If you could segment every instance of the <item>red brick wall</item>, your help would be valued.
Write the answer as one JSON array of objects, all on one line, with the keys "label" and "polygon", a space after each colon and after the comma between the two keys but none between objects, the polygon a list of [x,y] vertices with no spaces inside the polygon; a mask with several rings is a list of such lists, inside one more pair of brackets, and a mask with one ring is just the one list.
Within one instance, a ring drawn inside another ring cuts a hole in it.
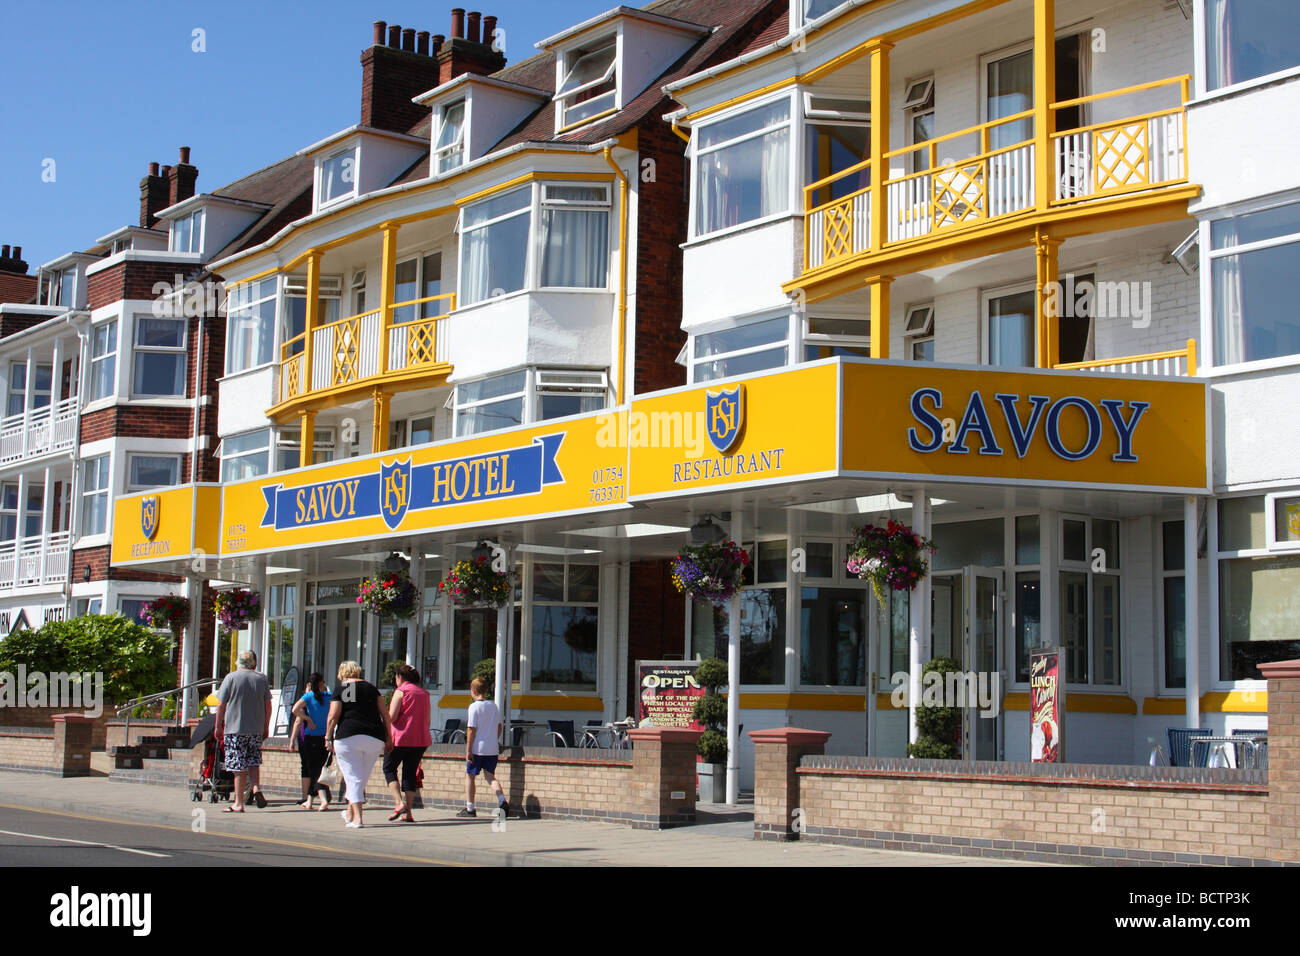
[{"label": "red brick wall", "polygon": [[[687,336],[681,331],[682,301],[681,285],[682,253],[680,245],[687,237],[686,167],[683,153],[685,144],[659,117],[658,111],[638,127],[639,165],[639,198],[635,271],[636,307],[635,328],[628,331],[635,336],[633,387],[637,394],[686,384],[686,369],[674,362]],[[640,166],[648,159],[653,159],[655,182],[644,182]]]},{"label": "red brick wall", "polygon": [[430,114],[430,108],[410,102],[412,98],[439,85],[439,64],[435,58],[384,46],[372,46],[360,54],[363,74],[360,125],[382,129],[406,132]]},{"label": "red brick wall", "polygon": [[165,263],[132,261],[120,263],[89,276],[87,283],[87,308],[93,310],[124,299],[137,299],[150,300],[157,297],[154,291],[155,283],[166,282],[170,288],[177,285],[177,273],[181,274],[183,283],[186,276],[194,270],[194,263]]}]

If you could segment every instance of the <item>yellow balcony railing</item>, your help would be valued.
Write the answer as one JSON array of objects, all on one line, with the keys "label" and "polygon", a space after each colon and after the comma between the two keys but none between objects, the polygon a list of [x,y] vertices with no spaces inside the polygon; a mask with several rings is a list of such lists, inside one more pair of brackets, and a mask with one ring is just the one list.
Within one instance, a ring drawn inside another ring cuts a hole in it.
[{"label": "yellow balcony railing", "polygon": [[1092,360],[1083,362],[1056,364],[1053,368],[1065,370],[1082,370],[1122,374],[1136,374],[1195,377],[1197,373],[1197,355],[1195,339],[1188,339],[1184,349],[1164,351],[1131,356]]},{"label": "yellow balcony railing", "polygon": [[[433,367],[447,362],[448,351],[445,320],[455,309],[455,293],[393,303],[393,319],[384,327],[382,309],[376,309],[318,326],[285,342],[281,351],[280,403],[310,394],[380,380],[391,375]],[[311,367],[307,368],[306,334],[311,334]],[[381,343],[387,344],[387,357],[381,369]],[[403,322],[403,310],[413,317]]]},{"label": "yellow balcony railing", "polygon": [[[1171,89],[1180,93],[1180,103],[1170,108],[1104,119],[1050,136],[1056,181],[1048,192],[1047,208],[1036,208],[1034,125],[1044,119],[1031,109],[886,152],[874,168],[889,168],[891,160],[910,170],[884,180],[884,244],[886,248],[1035,212],[1046,214],[1059,208],[1188,182],[1184,105],[1189,97],[1190,78],[1185,75],[1050,104],[1054,113],[1073,108],[1105,113],[1114,98]],[[872,250],[870,241],[872,216],[870,178],[875,173],[871,158],[809,185],[804,189],[805,226],[804,235],[805,270],[813,270]],[[954,152],[964,158],[947,158]]]}]

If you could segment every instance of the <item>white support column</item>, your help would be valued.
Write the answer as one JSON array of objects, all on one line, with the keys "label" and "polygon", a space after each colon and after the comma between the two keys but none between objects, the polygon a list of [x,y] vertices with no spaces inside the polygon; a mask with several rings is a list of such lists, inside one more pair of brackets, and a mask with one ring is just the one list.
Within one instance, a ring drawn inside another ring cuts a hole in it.
[{"label": "white support column", "polygon": [[[929,660],[931,595],[932,591],[930,578],[926,575],[911,593],[910,604],[908,706],[908,743],[915,743],[919,735],[917,724],[917,704],[921,700],[922,684],[922,669]],[[918,486],[912,489],[912,526],[914,533],[924,538],[930,536],[928,499],[924,487]]]},{"label": "white support column", "polygon": [[[741,601],[739,591],[730,598],[728,620],[728,676],[729,680],[727,704],[727,742],[728,746],[727,765],[726,802],[733,805],[738,802],[739,786],[738,748],[740,677],[740,625]],[[743,540],[743,523],[740,509],[735,507],[732,511],[730,535],[732,541],[741,544]]]},{"label": "white support column", "polygon": [[[422,547],[416,542],[412,542],[409,547],[410,557],[410,578],[416,589],[416,609],[410,620],[406,650],[406,664],[420,671],[420,656],[423,651],[423,621],[424,574],[425,564]],[[421,680],[425,675],[421,671]]]},{"label": "white support column", "polygon": [[[503,738],[506,745],[510,744],[510,703],[511,680],[510,668],[513,660],[512,653],[513,609],[513,587],[511,588],[512,599],[498,609],[497,630],[498,637],[497,644],[494,696],[501,714]],[[507,571],[514,571],[514,549],[511,545],[505,551]]]},{"label": "white support column", "polygon": [[48,549],[50,530],[53,526],[53,485],[51,468],[47,465],[44,469],[44,475],[40,537],[39,570],[38,574],[40,583],[44,584],[48,557]]},{"label": "white support column", "polygon": [[[188,685],[198,680],[198,659],[199,641],[202,618],[202,579],[191,575],[186,577],[186,596],[190,603],[190,620],[183,633],[181,650],[182,672],[182,685]],[[196,694],[196,688],[189,688],[183,692],[182,700],[181,723],[196,712],[197,701],[207,694]]]},{"label": "white support column", "polygon": [[250,637],[250,646],[258,655],[258,669],[264,673],[274,682],[274,675],[269,674],[266,669],[269,663],[269,655],[265,640],[266,635],[265,620],[269,610],[266,567],[265,562],[259,560],[254,578],[253,588],[259,595],[261,610],[253,622]]},{"label": "white support column", "polygon": [[[52,415],[63,397],[61,389],[62,339],[57,337],[53,344],[51,380],[51,402],[50,406]],[[51,432],[51,444],[54,439]],[[53,417],[50,423],[53,424]]]},{"label": "white support column", "polygon": [[1200,726],[1199,698],[1200,692],[1199,587],[1197,548],[1198,540],[1198,499],[1194,496],[1187,496],[1184,500],[1184,533],[1185,649],[1186,719],[1188,729]]},{"label": "white support column", "polygon": [[24,422],[22,445],[23,456],[26,457],[30,449],[30,421],[32,410],[34,373],[33,350],[29,347],[26,353],[26,365],[24,399],[24,408],[23,412]]},{"label": "white support column", "polygon": [[[16,528],[15,543],[14,578],[12,583],[14,587],[18,587],[18,581],[21,575],[23,545],[25,537],[26,500],[28,492],[28,480],[25,472],[20,472],[18,476]],[[26,434],[24,434],[24,448],[26,443]]]}]

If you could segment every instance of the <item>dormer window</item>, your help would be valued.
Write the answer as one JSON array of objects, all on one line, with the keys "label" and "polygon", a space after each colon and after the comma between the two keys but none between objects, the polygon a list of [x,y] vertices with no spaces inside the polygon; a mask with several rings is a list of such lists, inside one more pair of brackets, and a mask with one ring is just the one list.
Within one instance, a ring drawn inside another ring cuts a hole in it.
[{"label": "dormer window", "polygon": [[617,38],[610,35],[583,48],[566,52],[563,56],[564,78],[557,91],[555,98],[560,115],[560,129],[567,128],[613,110],[617,107]]},{"label": "dormer window", "polygon": [[437,137],[435,141],[435,154],[438,173],[446,173],[459,167],[464,163],[465,121],[466,100],[459,100],[442,108]]},{"label": "dormer window", "polygon": [[198,210],[188,215],[174,220],[171,227],[171,252],[199,252],[202,247],[203,215],[202,210]]},{"label": "dormer window", "polygon": [[792,0],[793,10],[798,26],[806,25],[825,16],[837,8],[844,5],[847,0]]},{"label": "dormer window", "polygon": [[356,148],[352,147],[332,154],[320,162],[318,190],[319,202],[321,206],[352,196],[356,188]]},{"label": "dormer window", "polygon": [[44,304],[52,306],[58,306],[69,309],[74,308],[76,303],[76,286],[77,270],[74,266],[57,271],[48,273],[45,281]]}]

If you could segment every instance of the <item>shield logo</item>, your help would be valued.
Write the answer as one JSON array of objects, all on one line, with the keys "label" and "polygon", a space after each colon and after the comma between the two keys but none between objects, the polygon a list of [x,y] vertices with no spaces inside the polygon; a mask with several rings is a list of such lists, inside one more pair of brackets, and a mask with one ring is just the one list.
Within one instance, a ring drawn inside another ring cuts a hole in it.
[{"label": "shield logo", "polygon": [[408,458],[403,462],[395,462],[389,466],[381,463],[380,474],[380,513],[390,530],[397,530],[407,511],[411,486],[411,471],[412,459]]},{"label": "shield logo", "polygon": [[706,429],[710,442],[719,453],[725,453],[734,445],[744,425],[745,399],[745,384],[739,384],[733,388],[716,391],[706,391]]},{"label": "shield logo", "polygon": [[1288,503],[1286,506],[1287,526],[1293,534],[1300,535],[1300,504],[1292,504]]},{"label": "shield logo", "polygon": [[148,541],[153,539],[158,529],[159,509],[159,499],[157,495],[143,497],[141,504],[140,524],[142,532]]}]

